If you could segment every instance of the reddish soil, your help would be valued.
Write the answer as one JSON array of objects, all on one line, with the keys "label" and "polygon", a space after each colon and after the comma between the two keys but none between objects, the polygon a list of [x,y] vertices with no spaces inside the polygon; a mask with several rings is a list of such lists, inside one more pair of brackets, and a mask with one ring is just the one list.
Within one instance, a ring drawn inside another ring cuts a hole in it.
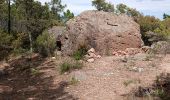
[{"label": "reddish soil", "polygon": [[[142,54],[131,58],[129,58],[127,62],[120,57],[111,56],[109,57],[103,57],[97,60],[93,63],[84,62],[84,66],[83,69],[72,71],[71,73],[67,73],[62,75],[59,72],[59,64],[67,59],[61,58],[57,58],[56,60],[47,58],[43,58],[38,56],[30,60],[29,58],[25,57],[18,59],[9,62],[11,66],[6,69],[7,74],[0,77],[0,100],[148,100],[148,97],[144,98],[135,97],[134,93],[137,92],[139,87],[152,87],[155,82],[157,76],[161,75],[161,73],[170,73],[170,55],[153,58],[149,60],[146,59],[142,56],[147,56]],[[72,77],[76,77],[74,78],[80,81],[74,85],[70,85],[69,82]],[[165,84],[170,87],[170,83]],[[154,100],[154,98],[150,99]]]}]

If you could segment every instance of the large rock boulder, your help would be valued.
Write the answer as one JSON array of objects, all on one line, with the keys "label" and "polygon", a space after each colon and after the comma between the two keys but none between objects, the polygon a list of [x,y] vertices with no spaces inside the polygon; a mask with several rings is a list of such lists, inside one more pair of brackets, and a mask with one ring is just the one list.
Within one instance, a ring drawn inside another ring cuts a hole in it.
[{"label": "large rock boulder", "polygon": [[100,11],[85,11],[83,13],[67,22],[66,30],[64,41],[62,46],[62,50],[64,54],[71,54],[75,51],[82,47],[86,47],[87,49],[92,48],[93,48],[99,53],[102,55],[106,54],[110,54],[114,51],[120,50],[124,50],[127,48],[140,48],[143,44],[143,42],[141,38],[140,29],[139,25],[131,18],[126,15],[114,15],[116,14]]},{"label": "large rock boulder", "polygon": [[62,41],[60,40],[61,38],[61,37],[65,30],[65,27],[63,26],[54,26],[48,30],[48,32],[50,35],[55,37],[56,39],[56,41]]}]

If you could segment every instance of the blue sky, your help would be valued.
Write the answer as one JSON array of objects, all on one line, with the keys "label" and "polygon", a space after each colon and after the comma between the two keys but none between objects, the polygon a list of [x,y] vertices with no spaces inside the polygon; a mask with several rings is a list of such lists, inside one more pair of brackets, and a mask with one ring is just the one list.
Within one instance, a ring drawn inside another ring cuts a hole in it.
[{"label": "blue sky", "polygon": [[[127,5],[132,8],[136,8],[137,10],[141,12],[145,15],[152,15],[158,18],[162,19],[162,17],[163,13],[167,13],[170,14],[170,0],[105,0],[114,4],[116,4],[123,3]],[[91,6],[91,1],[93,0],[62,0],[62,3],[67,5],[67,8],[71,10],[75,15],[77,15],[83,11],[86,10],[96,9],[95,8]],[[51,0],[38,0],[36,1],[41,1],[42,3],[46,2],[48,2]]]}]

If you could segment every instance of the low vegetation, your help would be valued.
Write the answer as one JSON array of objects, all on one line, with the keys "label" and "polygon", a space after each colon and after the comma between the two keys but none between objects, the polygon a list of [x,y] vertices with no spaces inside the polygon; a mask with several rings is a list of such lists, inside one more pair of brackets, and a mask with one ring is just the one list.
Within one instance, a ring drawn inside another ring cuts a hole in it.
[{"label": "low vegetation", "polygon": [[45,31],[41,34],[43,35],[38,36],[38,37],[36,41],[37,51],[41,54],[45,56],[52,56],[56,48],[56,41],[54,36],[50,35],[49,35],[48,31]]},{"label": "low vegetation", "polygon": [[126,86],[126,87],[131,84],[135,82],[132,80],[128,80],[123,82],[124,86]]},{"label": "low vegetation", "polygon": [[60,73],[62,74],[66,72],[70,72],[72,70],[77,69],[81,69],[83,67],[83,63],[81,63],[77,61],[68,61],[66,62],[67,61],[63,62],[60,66]]},{"label": "low vegetation", "polygon": [[87,51],[88,50],[84,47],[81,47],[81,48],[74,52],[73,57],[75,60],[79,60],[83,59],[84,55],[86,55]]},{"label": "low vegetation", "polygon": [[72,77],[69,83],[71,85],[75,85],[79,83],[79,79],[78,81],[75,77]]}]

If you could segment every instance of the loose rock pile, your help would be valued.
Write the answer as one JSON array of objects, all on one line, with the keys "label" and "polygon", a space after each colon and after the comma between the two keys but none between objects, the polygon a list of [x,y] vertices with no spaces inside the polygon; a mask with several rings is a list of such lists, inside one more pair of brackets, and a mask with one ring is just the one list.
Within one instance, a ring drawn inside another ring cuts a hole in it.
[{"label": "loose rock pile", "polygon": [[139,48],[126,48],[125,51],[120,51],[122,50],[117,51],[113,51],[113,53],[112,54],[116,56],[120,56],[131,55],[135,55],[139,53],[145,53],[146,52],[151,48],[146,46],[145,47]]},{"label": "loose rock pile", "polygon": [[91,63],[95,61],[95,59],[98,59],[102,57],[99,55],[98,56],[94,48],[90,48],[92,49],[89,49],[86,55],[85,54],[85,58],[88,60],[86,61]]},{"label": "loose rock pile", "polygon": [[1,65],[0,63],[0,77],[6,74],[5,71],[6,67],[9,67],[10,65],[6,63],[2,63]]}]

